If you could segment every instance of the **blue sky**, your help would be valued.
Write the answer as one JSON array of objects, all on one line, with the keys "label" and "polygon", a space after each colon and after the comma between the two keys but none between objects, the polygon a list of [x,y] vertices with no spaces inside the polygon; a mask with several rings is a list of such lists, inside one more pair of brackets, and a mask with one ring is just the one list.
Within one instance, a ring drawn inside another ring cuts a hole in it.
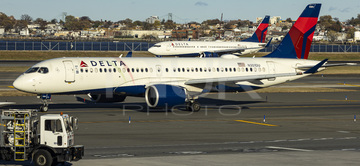
[{"label": "blue sky", "polygon": [[150,16],[158,16],[162,19],[167,19],[168,13],[172,13],[174,22],[183,23],[193,21],[200,22],[210,19],[220,18],[222,12],[225,20],[243,19],[255,21],[256,17],[262,17],[267,14],[271,16],[281,16],[282,19],[291,18],[296,20],[307,4],[312,3],[322,3],[322,8],[319,16],[330,15],[338,18],[342,21],[345,21],[360,14],[360,0],[319,0],[315,1],[307,0],[250,0],[245,1],[241,0],[169,0],[116,0],[0,0],[0,11],[8,15],[13,15],[16,19],[20,19],[21,15],[26,14],[30,15],[33,19],[42,18],[49,21],[54,18],[58,20],[61,19],[64,12],[77,17],[88,16],[93,20],[107,20],[116,21],[123,20],[127,18],[143,21]]}]

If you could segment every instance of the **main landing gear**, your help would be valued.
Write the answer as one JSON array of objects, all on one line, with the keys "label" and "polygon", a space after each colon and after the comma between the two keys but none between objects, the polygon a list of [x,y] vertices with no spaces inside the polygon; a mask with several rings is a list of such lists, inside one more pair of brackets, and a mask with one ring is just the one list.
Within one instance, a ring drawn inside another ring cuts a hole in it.
[{"label": "main landing gear", "polygon": [[191,101],[187,103],[186,109],[189,111],[194,112],[196,112],[200,111],[201,107],[201,106],[197,101],[193,100],[191,100]]},{"label": "main landing gear", "polygon": [[40,112],[47,112],[49,108],[48,109],[49,104],[48,103],[48,99],[51,99],[51,95],[49,94],[43,94],[36,96],[41,99],[43,103],[42,107],[41,105],[40,108]]}]

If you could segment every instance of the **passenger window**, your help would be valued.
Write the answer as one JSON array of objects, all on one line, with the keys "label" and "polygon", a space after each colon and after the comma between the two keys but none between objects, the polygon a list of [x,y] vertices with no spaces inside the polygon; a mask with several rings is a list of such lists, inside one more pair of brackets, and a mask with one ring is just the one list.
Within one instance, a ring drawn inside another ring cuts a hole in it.
[{"label": "passenger window", "polygon": [[116,72],[116,68],[113,68],[113,72],[115,73]]},{"label": "passenger window", "polygon": [[145,68],[145,72],[148,72],[148,68]]},{"label": "passenger window", "polygon": [[102,68],[101,69],[100,67],[99,72],[102,73]]},{"label": "passenger window", "polygon": [[165,71],[168,72],[168,68],[165,68]]},{"label": "passenger window", "polygon": [[99,72],[98,71],[98,68],[95,68],[95,73]]},{"label": "passenger window", "polygon": [[85,72],[88,73],[88,69],[86,67]]},{"label": "passenger window", "polygon": [[142,68],[139,70],[142,72],[144,72],[144,69]]},{"label": "passenger window", "polygon": [[82,74],[84,70],[81,68],[80,70]]},{"label": "passenger window", "polygon": [[248,72],[248,68],[246,68],[246,72]]},{"label": "passenger window", "polygon": [[93,73],[93,68],[90,68],[90,73]]},{"label": "passenger window", "polygon": [[107,70],[108,69],[104,68],[104,72],[107,72]]}]

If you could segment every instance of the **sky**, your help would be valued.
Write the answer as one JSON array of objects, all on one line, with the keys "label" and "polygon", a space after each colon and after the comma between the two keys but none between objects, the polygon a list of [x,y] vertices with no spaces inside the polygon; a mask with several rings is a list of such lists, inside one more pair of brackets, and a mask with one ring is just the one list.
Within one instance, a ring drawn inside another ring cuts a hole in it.
[{"label": "sky", "polygon": [[320,16],[326,15],[330,15],[334,18],[338,18],[342,21],[345,21],[360,14],[360,0],[319,0],[315,1],[309,0],[234,0],[144,0],[0,0],[0,11],[9,16],[13,15],[16,19],[20,19],[22,14],[29,14],[34,20],[37,18],[42,18],[48,21],[55,19],[59,20],[63,18],[64,13],[78,17],[87,16],[93,20],[110,20],[114,22],[128,18],[134,21],[144,21],[151,16],[159,16],[161,20],[168,18],[168,13],[172,13],[172,19],[177,23],[187,23],[193,21],[200,22],[210,19],[220,19],[223,12],[223,20],[238,20],[236,19],[255,21],[257,17],[264,17],[265,15],[276,16],[281,16],[282,19],[290,18],[296,20],[308,3],[321,3],[322,7],[320,12]]}]

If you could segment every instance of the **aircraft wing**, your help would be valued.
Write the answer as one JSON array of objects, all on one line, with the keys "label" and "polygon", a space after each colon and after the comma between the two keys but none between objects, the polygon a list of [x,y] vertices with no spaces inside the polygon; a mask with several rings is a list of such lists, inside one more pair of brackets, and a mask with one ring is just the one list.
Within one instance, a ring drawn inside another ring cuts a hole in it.
[{"label": "aircraft wing", "polygon": [[211,83],[223,83],[232,82],[249,81],[259,80],[266,79],[276,79],[274,78],[279,77],[294,76],[298,74],[294,72],[295,73],[291,73],[273,74],[267,74],[248,76],[244,76],[226,77],[214,78],[196,79],[192,79],[185,82],[186,85],[195,85]]},{"label": "aircraft wing", "polygon": [[199,54],[204,56],[201,57],[213,57],[215,53],[216,56],[214,57],[222,56],[220,55],[227,54],[240,53],[248,49],[260,49],[264,48],[266,44],[265,43],[261,43],[260,42],[259,47],[240,48],[236,48],[219,50],[212,51],[200,52]]}]

